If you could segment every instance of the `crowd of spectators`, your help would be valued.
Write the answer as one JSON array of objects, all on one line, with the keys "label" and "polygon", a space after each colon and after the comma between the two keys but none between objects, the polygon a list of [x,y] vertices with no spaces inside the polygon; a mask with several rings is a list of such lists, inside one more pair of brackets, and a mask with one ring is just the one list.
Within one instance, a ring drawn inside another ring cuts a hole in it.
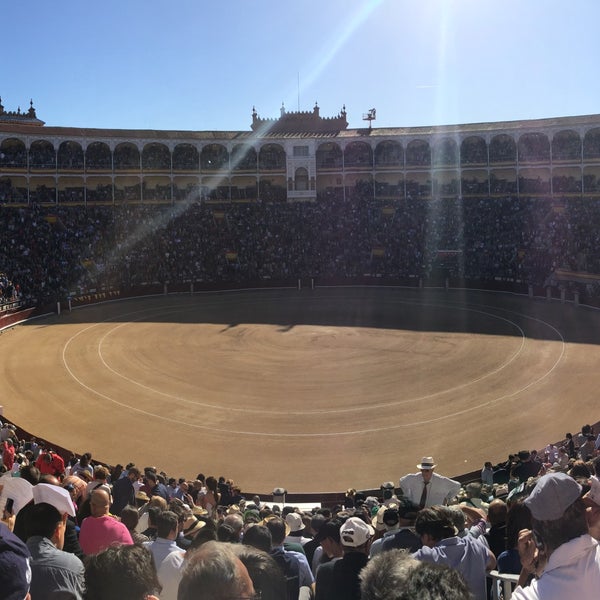
[{"label": "crowd of spectators", "polygon": [[[12,423],[1,425],[0,528],[0,590],[19,590],[9,597],[60,597],[111,600],[116,598],[177,600],[235,598],[271,600],[348,600],[413,599],[486,600],[490,591],[489,570],[519,576],[514,598],[566,598],[566,594],[595,589],[600,579],[600,475],[600,438],[588,424],[576,435],[567,434],[564,441],[541,449],[510,454],[506,462],[485,464],[480,476],[462,485],[434,472],[436,465],[431,457],[424,457],[414,473],[401,477],[398,485],[385,481],[377,492],[349,489],[340,504],[308,508],[263,501],[258,495],[248,496],[229,479],[198,474],[192,479],[151,467],[140,468],[133,464],[109,466],[94,461],[90,453],[62,458],[49,444],[34,438],[20,439]],[[26,563],[29,559],[30,574],[18,572]]]},{"label": "crowd of spectators", "polygon": [[12,281],[8,277],[6,273],[0,272],[0,306],[6,304],[18,301],[20,294],[19,286],[14,285]]},{"label": "crowd of spectators", "polygon": [[[20,288],[24,299],[31,304],[44,304],[92,289],[125,289],[142,284],[157,283],[217,282],[256,283],[269,280],[292,281],[304,277],[344,279],[367,276],[403,280],[458,278],[466,285],[498,280],[542,287],[556,268],[600,274],[599,236],[600,226],[600,202],[556,201],[508,195],[502,198],[445,198],[431,201],[412,197],[392,204],[373,201],[371,184],[359,182],[343,196],[335,193],[311,203],[262,202],[217,204],[199,201],[169,205],[118,204],[109,206],[1,207],[0,230],[0,267]],[[137,195],[139,186],[122,190],[123,200]],[[584,297],[597,294],[594,285],[580,289]],[[159,184],[155,190],[157,197],[165,196]]]}]

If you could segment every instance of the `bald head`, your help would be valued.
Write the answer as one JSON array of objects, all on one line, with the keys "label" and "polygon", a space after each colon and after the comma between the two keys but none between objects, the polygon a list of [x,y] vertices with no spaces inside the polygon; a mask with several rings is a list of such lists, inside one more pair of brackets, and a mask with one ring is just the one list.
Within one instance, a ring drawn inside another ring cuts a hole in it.
[{"label": "bald head", "polygon": [[93,517],[97,517],[104,516],[109,514],[110,502],[110,497],[107,491],[103,489],[96,489],[91,492],[90,499],[90,503],[91,513]]},{"label": "bald head", "polygon": [[238,539],[241,531],[242,531],[244,523],[242,515],[236,514],[230,514],[224,518],[223,522],[231,527],[236,535]]},{"label": "bald head", "polygon": [[43,483],[56,486],[60,486],[60,482],[59,482],[58,478],[53,475],[49,474],[42,474],[39,479],[39,483]]}]

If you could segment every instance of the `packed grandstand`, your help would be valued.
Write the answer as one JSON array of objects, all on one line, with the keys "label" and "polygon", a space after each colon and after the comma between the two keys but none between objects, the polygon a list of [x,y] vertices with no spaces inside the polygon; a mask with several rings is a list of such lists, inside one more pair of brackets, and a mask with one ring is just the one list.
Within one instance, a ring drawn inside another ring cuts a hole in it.
[{"label": "packed grandstand", "polygon": [[[345,109],[336,118],[322,119],[317,106],[311,113],[283,113],[279,119],[261,119],[254,110],[252,132],[212,132],[108,131],[46,128],[33,109],[23,115],[6,112],[0,104],[0,286],[5,315],[26,309],[43,312],[65,302],[89,303],[116,296],[136,296],[146,291],[259,287],[303,281],[334,284],[387,282],[414,287],[440,284],[535,293],[593,305],[597,302],[600,278],[600,116],[539,121],[392,130],[347,130]],[[316,581],[316,598],[331,582],[319,585],[318,566],[369,544],[373,535],[382,540],[371,561],[402,528],[416,525],[420,537],[430,534],[425,516],[463,537],[484,537],[496,555],[512,551],[506,572],[518,575],[524,566],[515,555],[519,530],[532,524],[507,508],[527,496],[540,473],[566,473],[593,502],[599,439],[587,425],[579,435],[532,453],[524,451],[468,477],[447,501],[462,503],[455,521],[450,513],[422,513],[432,507],[421,498],[407,499],[409,488],[386,483],[378,490],[350,490],[330,507],[308,510],[284,508],[283,516],[296,550],[309,555],[305,580],[293,559],[296,573],[287,573],[287,591],[270,597],[265,585],[262,598],[309,597]],[[114,507],[115,492],[129,476],[136,489],[131,501],[148,520],[143,533],[132,524],[128,540],[170,539],[173,530],[155,527],[162,514],[175,512],[178,552],[205,541],[239,542],[239,531],[265,525],[274,544],[277,532],[267,524],[281,515],[275,504],[248,497],[233,482],[199,474],[195,480],[133,465],[95,465],[81,448],[58,451],[54,440],[41,442],[6,424],[2,429],[3,470],[15,475],[32,463],[42,475],[58,477],[75,502],[74,525],[79,529],[101,491],[114,503],[110,511],[119,515],[124,506]],[[179,584],[182,556],[175,571],[160,580],[165,599],[171,597],[173,581]],[[487,594],[464,574],[477,599]],[[368,598],[368,576],[363,575],[363,597]],[[274,499],[285,500],[285,490],[274,490]],[[74,544],[71,552],[96,555]],[[500,547],[493,533],[503,525]],[[365,523],[365,534],[353,520],[357,516]],[[326,522],[332,531],[318,534]],[[14,514],[3,515],[14,526]]]}]

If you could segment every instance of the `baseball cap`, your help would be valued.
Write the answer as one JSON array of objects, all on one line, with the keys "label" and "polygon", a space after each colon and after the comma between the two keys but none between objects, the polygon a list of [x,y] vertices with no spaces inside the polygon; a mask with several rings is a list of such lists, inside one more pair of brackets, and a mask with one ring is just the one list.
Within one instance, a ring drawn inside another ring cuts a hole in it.
[{"label": "baseball cap", "polygon": [[589,481],[590,483],[590,489],[583,497],[584,503],[588,506],[600,507],[600,480],[595,476],[591,476]]},{"label": "baseball cap", "polygon": [[373,527],[358,517],[351,517],[342,524],[340,531],[340,537],[342,545],[350,547],[358,547],[368,542],[375,532]]},{"label": "baseball cap", "polygon": [[0,522],[0,593],[3,600],[23,600],[29,591],[31,580],[30,554],[26,545],[3,524]]},{"label": "baseball cap", "polygon": [[563,516],[565,510],[575,502],[580,496],[582,489],[581,485],[568,475],[560,472],[546,474],[539,479],[529,497],[525,499],[524,503],[529,509],[534,519],[541,521],[551,521],[556,520]]}]

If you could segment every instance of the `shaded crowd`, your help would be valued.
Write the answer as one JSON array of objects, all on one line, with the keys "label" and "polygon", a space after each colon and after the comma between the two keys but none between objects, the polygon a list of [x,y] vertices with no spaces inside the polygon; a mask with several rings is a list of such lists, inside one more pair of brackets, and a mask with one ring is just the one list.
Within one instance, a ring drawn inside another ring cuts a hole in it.
[{"label": "shaded crowd", "polygon": [[[397,485],[385,481],[376,495],[349,489],[342,505],[309,509],[264,501],[258,496],[248,497],[229,479],[198,474],[194,479],[172,477],[155,467],[140,468],[131,463],[112,467],[94,461],[89,452],[65,460],[42,440],[18,438],[14,425],[7,423],[0,428],[3,474],[0,478],[0,596],[5,599],[84,598],[91,600],[172,600],[310,600],[404,600],[413,599],[486,600],[491,592],[490,571],[512,574],[519,584],[511,595],[517,600],[537,598],[563,600],[571,594],[594,595],[600,584],[600,436],[587,424],[574,436],[568,433],[561,444],[549,444],[541,451],[519,451],[498,465],[484,464],[480,478],[464,485],[438,473],[434,457],[424,456],[414,471],[401,477]],[[285,497],[285,489],[276,489],[274,495]]]},{"label": "shaded crowd", "polygon": [[[346,279],[366,276],[413,280],[455,276],[466,282],[504,281],[543,286],[556,268],[600,274],[600,201],[560,201],[512,196],[503,198],[426,200],[413,197],[390,205],[373,201],[371,186],[360,182],[343,199],[338,195],[308,203],[269,202],[210,204],[198,202],[169,205],[64,206],[16,208],[0,206],[0,269],[20,288],[23,299],[30,305],[41,305],[92,290],[125,289],[148,283],[224,282],[251,283],[272,280],[293,280],[304,277]],[[584,297],[597,296],[598,288],[591,278],[587,285],[578,284]]]}]

